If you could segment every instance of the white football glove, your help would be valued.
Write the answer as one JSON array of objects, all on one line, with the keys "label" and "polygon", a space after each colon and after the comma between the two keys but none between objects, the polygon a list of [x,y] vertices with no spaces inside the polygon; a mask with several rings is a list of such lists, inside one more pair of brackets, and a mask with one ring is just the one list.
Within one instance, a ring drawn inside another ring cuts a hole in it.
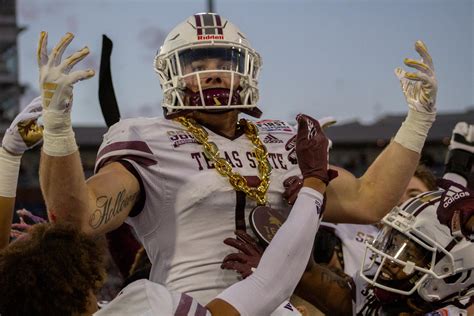
[{"label": "white football glove", "polygon": [[[334,117],[328,116],[330,117],[324,117],[320,119],[318,119],[318,121],[322,129],[324,130],[333,125],[337,123],[337,121]],[[327,138],[329,143],[328,146],[328,156],[329,156],[329,150],[332,149],[333,143],[331,139]],[[328,157],[328,161],[329,161],[329,157]]]},{"label": "white football glove", "polygon": [[450,141],[449,150],[460,149],[470,152],[472,154],[474,154],[474,124],[469,125],[465,122],[458,122],[455,127],[453,131],[452,136]]},{"label": "white football glove", "polygon": [[415,44],[415,48],[421,57],[421,61],[405,58],[404,63],[405,65],[419,70],[417,73],[407,72],[400,68],[395,68],[395,75],[399,78],[404,95],[410,108],[418,112],[429,113],[436,113],[436,97],[438,85],[436,78],[432,59],[428,51],[426,46],[422,41],[418,40]]},{"label": "white football glove", "polygon": [[320,119],[318,119],[318,121],[320,125],[323,130],[337,123],[337,121],[334,117],[328,116],[329,117],[324,117]]},{"label": "white football glove", "polygon": [[17,155],[22,155],[27,150],[42,142],[43,127],[38,124],[37,119],[42,115],[42,102],[41,97],[37,97],[22,111],[18,114],[6,131],[2,143],[2,147],[12,154]]},{"label": "white football glove", "polygon": [[[72,92],[73,86],[76,82],[93,77],[95,73],[92,69],[83,70],[71,72],[72,67],[86,57],[89,53],[89,49],[85,47],[66,58],[65,60],[61,61],[63,53],[74,37],[73,33],[67,33],[54,48],[48,56],[47,49],[47,32],[41,32],[37,54],[38,58],[38,63],[40,74],[39,82],[43,100],[43,107],[45,111],[53,111],[63,113],[70,113],[72,102]],[[48,128],[46,120],[45,122],[45,128]]]}]

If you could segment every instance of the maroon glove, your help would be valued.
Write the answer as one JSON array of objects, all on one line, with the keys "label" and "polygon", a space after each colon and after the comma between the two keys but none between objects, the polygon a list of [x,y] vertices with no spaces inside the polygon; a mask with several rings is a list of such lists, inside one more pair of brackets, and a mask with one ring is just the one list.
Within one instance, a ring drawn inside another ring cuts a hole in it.
[{"label": "maroon glove", "polygon": [[289,203],[287,204],[293,205],[297,198],[299,192],[303,185],[303,181],[300,177],[296,176],[292,176],[292,177],[287,178],[283,183],[285,190],[283,193],[283,198]]},{"label": "maroon glove", "polygon": [[474,191],[464,187],[454,182],[444,179],[439,179],[437,184],[446,191],[443,194],[437,210],[437,216],[440,223],[444,224],[450,228],[452,235],[460,237],[463,236],[471,240],[474,240],[474,232],[472,228],[467,226],[468,221],[474,214]]},{"label": "maroon glove", "polygon": [[304,179],[311,177],[317,178],[328,184],[331,180],[337,176],[337,171],[328,169],[328,148],[329,142],[321,128],[318,121],[304,114],[299,114],[296,118],[298,122],[298,130],[296,142],[296,151],[298,163]]},{"label": "maroon glove", "polygon": [[222,269],[233,270],[239,273],[244,279],[253,273],[253,269],[257,267],[263,253],[262,249],[252,237],[242,230],[236,230],[235,233],[238,238],[228,238],[224,240],[224,243],[239,250],[239,252],[230,254],[225,257],[221,266]]}]

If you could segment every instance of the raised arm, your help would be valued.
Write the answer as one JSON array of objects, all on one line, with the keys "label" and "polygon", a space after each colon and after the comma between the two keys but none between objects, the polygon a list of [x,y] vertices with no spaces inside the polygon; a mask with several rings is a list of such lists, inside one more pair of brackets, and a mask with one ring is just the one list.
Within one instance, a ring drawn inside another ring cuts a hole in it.
[{"label": "raised arm", "polygon": [[436,110],[435,104],[436,100],[437,84],[432,60],[423,41],[416,41],[415,48],[421,57],[421,61],[405,59],[405,65],[418,69],[417,73],[408,73],[398,67],[395,72],[401,83],[402,90],[406,98],[409,108],[408,115],[396,135],[394,139],[372,164],[361,178],[356,178],[348,172],[338,168],[339,177],[327,187],[327,208],[325,220],[336,222],[369,223],[377,222],[396,205],[414,173],[419,160],[420,154],[430,127],[435,120]]},{"label": "raised arm", "polygon": [[50,217],[54,221],[68,221],[80,225],[81,229],[87,233],[99,234],[117,228],[125,219],[135,203],[140,190],[137,179],[124,167],[119,163],[115,162],[104,167],[94,176],[86,182],[77,145],[71,123],[72,89],[76,82],[92,77],[95,73],[92,69],[70,72],[74,66],[88,55],[89,50],[86,46],[62,61],[62,54],[74,37],[72,33],[67,33],[49,55],[47,51],[47,32],[41,32],[38,50],[38,63],[40,70],[40,86],[43,100],[44,142],[40,165],[40,182]]},{"label": "raised arm", "polygon": [[42,141],[42,128],[37,124],[37,120],[41,113],[41,98],[37,97],[21,112],[17,116],[6,131],[2,143],[0,150],[0,250],[8,245],[15,201],[18,177],[19,173],[21,157],[26,150],[35,146]]}]

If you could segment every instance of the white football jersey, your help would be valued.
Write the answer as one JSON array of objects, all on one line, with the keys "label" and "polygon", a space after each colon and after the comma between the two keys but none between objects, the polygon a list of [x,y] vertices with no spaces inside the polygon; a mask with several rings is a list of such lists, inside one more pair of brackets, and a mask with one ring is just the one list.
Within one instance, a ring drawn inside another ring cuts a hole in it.
[{"label": "white football jersey", "polygon": [[[100,310],[93,315],[96,316],[128,316],[132,315],[135,316],[210,316],[211,314],[207,309],[190,296],[177,292],[169,290],[162,285],[144,279],[140,279],[130,284],[121,291],[113,300]],[[289,302],[285,301],[269,316],[294,316],[301,315],[297,309]]]},{"label": "white football jersey", "polygon": [[344,263],[344,273],[350,276],[354,277],[361,267],[361,263],[364,258],[365,250],[365,241],[371,241],[375,239],[380,229],[373,225],[347,224],[335,224],[323,222],[322,225],[333,227],[335,230],[335,235],[341,240]]},{"label": "white football jersey", "polygon": [[[131,163],[139,174],[143,183],[146,196],[144,208],[137,216],[128,218],[126,222],[133,226],[153,265],[150,277],[152,281],[163,284],[171,290],[189,294],[205,305],[223,290],[239,280],[238,274],[234,271],[222,270],[220,266],[224,256],[236,250],[222,243],[225,238],[234,236],[236,200],[236,192],[225,177],[220,175],[203,153],[203,148],[180,123],[162,118],[135,118],[122,120],[110,128],[104,139],[99,151],[96,163],[96,171],[109,161],[125,160]],[[290,176],[301,174],[294,158],[294,143],[290,141],[295,134],[294,129],[284,121],[258,121],[259,136],[268,149],[268,159],[272,167],[271,182],[267,194],[270,207],[287,211],[288,205],[282,198],[284,180]],[[258,174],[257,162],[253,153],[254,147],[244,134],[232,141],[207,129],[210,141],[215,142],[219,149],[220,155],[228,160],[235,171],[251,180],[255,180]],[[256,206],[256,202],[247,197],[245,208],[245,218],[248,228],[248,214]]]}]

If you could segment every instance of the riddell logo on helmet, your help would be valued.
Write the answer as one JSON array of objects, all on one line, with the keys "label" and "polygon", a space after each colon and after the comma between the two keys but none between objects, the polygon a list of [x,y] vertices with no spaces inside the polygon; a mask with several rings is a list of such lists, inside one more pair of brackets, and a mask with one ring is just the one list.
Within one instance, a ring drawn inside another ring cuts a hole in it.
[{"label": "riddell logo on helmet", "polygon": [[222,35],[199,35],[197,36],[198,40],[224,40],[224,36]]},{"label": "riddell logo on helmet", "polygon": [[471,195],[467,192],[460,192],[450,197],[443,203],[443,207],[446,208],[452,203],[461,198],[470,196]]}]

